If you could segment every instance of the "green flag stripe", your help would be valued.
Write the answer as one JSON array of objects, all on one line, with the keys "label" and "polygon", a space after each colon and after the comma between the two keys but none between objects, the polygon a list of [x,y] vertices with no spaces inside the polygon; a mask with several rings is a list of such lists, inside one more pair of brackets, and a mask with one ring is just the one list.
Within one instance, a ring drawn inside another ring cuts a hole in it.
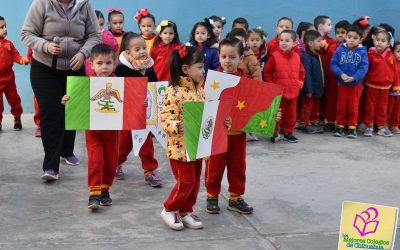
[{"label": "green flag stripe", "polygon": [[268,137],[272,137],[274,134],[274,132],[276,124],[276,114],[278,111],[280,106],[281,96],[276,96],[268,109],[262,112],[257,113],[251,117],[251,118],[242,131],[246,132],[247,133],[252,133],[265,136]]},{"label": "green flag stripe", "polygon": [[67,94],[70,99],[66,104],[65,123],[65,130],[88,130],[90,125],[90,77],[77,77],[73,76],[67,78]]},{"label": "green flag stripe", "polygon": [[189,156],[189,160],[195,160],[197,155],[197,151],[201,126],[202,117],[204,108],[204,102],[184,102],[183,105],[184,129],[184,138],[185,146]]}]

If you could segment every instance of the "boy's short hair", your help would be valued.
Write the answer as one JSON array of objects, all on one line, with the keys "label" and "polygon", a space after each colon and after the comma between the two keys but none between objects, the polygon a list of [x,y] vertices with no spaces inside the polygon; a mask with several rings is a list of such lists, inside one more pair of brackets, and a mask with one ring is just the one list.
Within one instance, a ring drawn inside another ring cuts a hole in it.
[{"label": "boy's short hair", "polygon": [[246,31],[249,27],[248,21],[244,18],[242,17],[239,17],[235,19],[232,24],[232,29],[236,23],[243,24],[245,25]]},{"label": "boy's short hair", "polygon": [[92,48],[90,56],[90,60],[93,61],[97,56],[102,55],[112,55],[113,59],[114,57],[114,52],[112,48],[109,45],[105,44],[97,44]]},{"label": "boy's short hair", "polygon": [[281,21],[284,20],[289,21],[291,24],[293,29],[293,27],[294,23],[292,19],[288,17],[281,17],[277,22],[277,27]]},{"label": "boy's short hair", "polygon": [[4,21],[5,20],[1,15],[0,17],[0,21]]},{"label": "boy's short hair", "polygon": [[392,50],[396,49],[396,47],[400,45],[400,41],[395,41],[393,46]]},{"label": "boy's short hair", "polygon": [[290,35],[294,43],[296,41],[297,35],[295,31],[291,30],[284,30],[280,33],[279,38],[282,34],[286,34],[285,33]]},{"label": "boy's short hair", "polygon": [[230,46],[239,48],[238,49],[239,54],[241,57],[244,53],[244,48],[243,44],[240,40],[235,37],[225,37],[220,43],[218,49],[218,53],[220,53],[221,47],[226,46]]},{"label": "boy's short hair", "polygon": [[244,29],[239,28],[235,28],[231,30],[227,36],[228,37],[234,37],[238,36],[243,37],[246,41],[247,37],[246,31],[242,30]]},{"label": "boy's short hair", "polygon": [[347,20],[343,20],[339,21],[339,22],[335,24],[335,32],[336,30],[341,28],[346,30],[347,31],[351,25]]},{"label": "boy's short hair", "polygon": [[308,42],[310,42],[314,41],[319,38],[321,37],[321,35],[318,31],[314,30],[309,30],[305,32],[304,38],[304,42],[307,47],[308,47]]},{"label": "boy's short hair", "polygon": [[358,33],[356,34],[360,36],[361,39],[363,35],[363,30],[358,26],[356,25],[352,25],[348,28],[347,33],[352,32]]},{"label": "boy's short hair", "polygon": [[330,17],[328,16],[321,16],[323,15],[315,17],[314,21],[314,25],[317,30],[318,30],[319,25],[324,24],[325,24],[328,19],[330,19]]}]

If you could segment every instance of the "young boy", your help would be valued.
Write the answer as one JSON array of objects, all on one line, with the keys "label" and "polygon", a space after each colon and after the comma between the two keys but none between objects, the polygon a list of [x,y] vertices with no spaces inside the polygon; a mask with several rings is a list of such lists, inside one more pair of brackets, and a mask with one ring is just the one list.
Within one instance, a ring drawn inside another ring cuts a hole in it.
[{"label": "young boy", "polygon": [[304,67],[306,72],[303,89],[302,88],[300,99],[301,106],[300,115],[299,115],[302,132],[310,134],[317,133],[323,133],[323,129],[319,124],[320,119],[319,115],[320,105],[320,99],[324,93],[325,77],[322,60],[320,53],[321,47],[321,35],[318,31],[310,30],[304,34],[304,42],[306,46],[306,51],[301,58]]},{"label": "young boy", "polygon": [[347,31],[351,24],[346,20],[340,20],[335,26],[336,43],[330,46],[325,56],[325,60],[327,80],[327,84],[325,94],[326,92],[326,118],[327,122],[324,127],[324,132],[332,132],[335,130],[336,112],[337,90],[337,86],[338,86],[336,77],[333,73],[330,67],[330,62],[335,52],[340,45],[345,42]]},{"label": "young boy", "polygon": [[314,20],[314,25],[317,31],[321,34],[322,38],[322,48],[325,53],[328,50],[329,46],[336,44],[336,40],[330,37],[329,36],[329,35],[332,29],[330,17],[326,16],[316,16]]},{"label": "young boy", "polygon": [[3,92],[8,102],[11,107],[11,113],[14,117],[14,130],[21,130],[22,128],[21,118],[20,117],[23,111],[21,104],[21,100],[18,94],[15,81],[15,76],[12,68],[13,66],[13,62],[23,65],[27,65],[30,61],[26,58],[21,56],[11,41],[4,38],[7,36],[7,29],[6,22],[4,18],[0,16],[0,132],[2,129],[2,115],[4,110],[3,97]]},{"label": "young boy", "polygon": [[338,97],[336,107],[337,128],[333,136],[340,137],[344,136],[344,129],[345,125],[348,125],[348,138],[354,139],[357,137],[356,130],[358,114],[359,101],[362,89],[362,81],[368,70],[368,60],[366,48],[361,46],[361,39],[363,32],[358,26],[350,26],[346,36],[346,43],[342,44],[336,51],[331,61],[330,66],[332,71],[336,77],[338,82]]},{"label": "young boy", "polygon": [[248,21],[244,18],[243,17],[239,17],[235,19],[232,24],[232,30],[236,28],[240,28],[244,30],[246,33],[249,27]]},{"label": "young boy", "polygon": [[296,33],[292,30],[283,30],[279,36],[279,48],[271,54],[265,67],[264,76],[264,80],[267,82],[272,82],[280,85],[284,88],[280,106],[282,119],[276,124],[275,135],[270,139],[274,143],[280,139],[279,130],[282,123],[284,138],[286,141],[294,143],[298,142],[298,139],[292,134],[296,123],[297,99],[300,89],[302,88],[305,76],[305,71],[298,54],[295,50]]},{"label": "young boy", "polygon": [[[293,30],[293,21],[291,18],[287,17],[281,17],[278,21],[277,23],[276,30],[275,30],[277,34],[275,38],[271,39],[267,44],[267,60],[273,52],[279,49],[279,36],[283,30]],[[297,46],[295,46],[295,52],[297,52]],[[296,42],[296,37],[295,40]]]},{"label": "young boy", "polygon": [[[97,209],[100,205],[104,206],[108,206],[112,205],[112,199],[110,198],[109,189],[113,183],[118,161],[118,131],[110,130],[89,130],[85,132],[87,153],[88,153],[88,183],[90,195],[88,205],[88,209]],[[101,77],[105,77],[116,76],[113,74],[114,66],[114,52],[109,45],[99,44],[92,49],[90,58],[94,76]],[[69,96],[65,95],[62,100],[62,104],[64,104],[69,100]]]}]

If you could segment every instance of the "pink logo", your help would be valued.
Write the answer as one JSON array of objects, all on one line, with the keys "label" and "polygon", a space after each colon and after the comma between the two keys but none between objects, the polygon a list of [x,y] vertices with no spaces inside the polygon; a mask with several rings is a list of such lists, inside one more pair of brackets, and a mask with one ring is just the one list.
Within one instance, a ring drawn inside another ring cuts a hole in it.
[{"label": "pink logo", "polygon": [[356,228],[362,238],[363,237],[369,234],[376,233],[377,227],[378,229],[379,222],[378,220],[374,220],[378,217],[378,213],[379,214],[377,209],[373,207],[371,207],[364,211],[360,214],[356,214],[353,225]]}]

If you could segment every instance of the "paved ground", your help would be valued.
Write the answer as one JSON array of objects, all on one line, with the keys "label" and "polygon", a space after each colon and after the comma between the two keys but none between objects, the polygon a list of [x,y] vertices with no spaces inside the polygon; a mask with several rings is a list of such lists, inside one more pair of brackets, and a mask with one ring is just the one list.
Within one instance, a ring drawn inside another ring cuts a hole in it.
[{"label": "paved ground", "polygon": [[[399,207],[400,147],[400,136],[392,138],[359,138],[355,140],[335,138],[328,134],[311,136],[298,134],[301,142],[297,144],[282,143],[272,144],[265,140],[248,144],[247,159],[248,167],[246,200],[256,208],[254,215],[244,216],[232,213],[224,209],[220,215],[209,215],[204,212],[205,194],[203,185],[195,209],[205,225],[203,230],[186,230],[176,233],[165,226],[159,216],[163,202],[174,183],[162,148],[157,144],[157,157],[160,163],[159,171],[165,182],[164,188],[154,189],[145,185],[138,160],[132,156],[125,166],[128,178],[124,181],[115,181],[112,191],[113,206],[94,213],[87,210],[86,161],[83,133],[78,133],[75,152],[82,164],[76,167],[61,165],[60,181],[53,184],[44,184],[39,180],[43,155],[41,140],[33,137],[34,127],[31,115],[24,115],[24,131],[14,133],[10,116],[6,116],[0,138],[0,249],[184,249],[242,249],[293,250],[335,250],[337,246],[342,201],[351,200]],[[221,200],[221,207],[226,207],[227,184],[224,182],[224,196]]]}]

